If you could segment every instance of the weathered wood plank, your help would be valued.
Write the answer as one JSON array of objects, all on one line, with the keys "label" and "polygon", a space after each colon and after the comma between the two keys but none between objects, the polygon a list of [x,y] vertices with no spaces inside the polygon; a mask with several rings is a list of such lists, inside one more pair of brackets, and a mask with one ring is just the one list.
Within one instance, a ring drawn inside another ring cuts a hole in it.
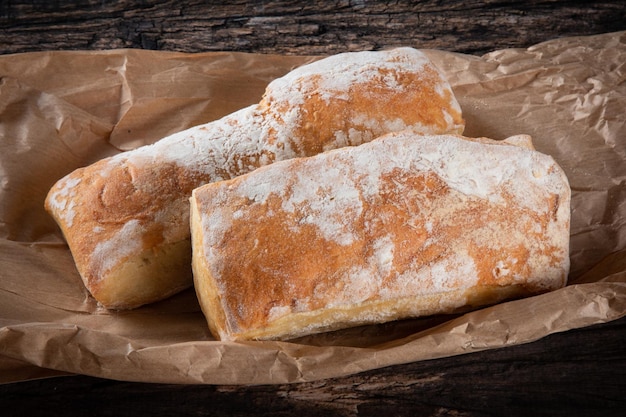
[{"label": "weathered wood plank", "polygon": [[39,50],[133,48],[194,52],[219,50],[287,54],[328,54],[348,50],[378,49],[401,45],[449,50],[477,54],[508,47],[526,47],[535,43],[561,36],[585,35],[626,29],[626,8],[622,2],[612,1],[585,2],[552,0],[520,2],[516,1],[442,1],[432,0],[413,2],[369,1],[300,2],[296,1],[254,2],[238,1],[227,2],[209,2],[162,0],[149,1],[131,0],[117,1],[85,0],[70,2],[13,0],[0,4],[0,53],[11,53]]}]

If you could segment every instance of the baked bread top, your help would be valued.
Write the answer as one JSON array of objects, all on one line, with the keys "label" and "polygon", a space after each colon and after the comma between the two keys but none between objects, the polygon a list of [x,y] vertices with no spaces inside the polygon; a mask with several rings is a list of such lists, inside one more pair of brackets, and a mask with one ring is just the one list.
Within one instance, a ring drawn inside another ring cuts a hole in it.
[{"label": "baked bread top", "polygon": [[198,296],[213,334],[220,339],[283,339],[344,327],[451,311],[458,308],[492,303],[508,297],[537,293],[557,288],[566,284],[569,265],[570,190],[566,176],[552,158],[533,150],[529,136],[515,136],[504,141],[465,138],[453,135],[421,135],[405,131],[389,134],[361,146],[335,150],[316,156],[279,162],[231,180],[206,185],[195,190],[191,200],[194,279]]},{"label": "baked bread top", "polygon": [[93,296],[104,306],[110,308],[132,308],[162,299],[191,285],[188,199],[193,189],[203,184],[232,178],[273,162],[290,158],[308,156],[330,149],[367,142],[387,132],[408,129],[431,133],[462,132],[464,125],[460,108],[447,81],[422,52],[410,48],[400,48],[388,51],[347,53],[325,58],[303,66],[270,83],[260,103],[240,110],[221,119],[171,135],[155,143],[105,159],[71,173],[54,184],[47,197],[45,207],[58,223],[67,241],[82,279]]}]

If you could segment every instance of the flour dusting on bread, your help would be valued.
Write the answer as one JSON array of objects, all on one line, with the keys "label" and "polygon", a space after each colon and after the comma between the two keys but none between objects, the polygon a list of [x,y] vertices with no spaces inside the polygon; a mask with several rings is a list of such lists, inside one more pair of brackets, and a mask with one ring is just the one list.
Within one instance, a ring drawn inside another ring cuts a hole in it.
[{"label": "flour dusting on bread", "polygon": [[[304,157],[346,146],[358,146],[388,132],[406,129],[429,133],[461,133],[464,125],[460,107],[447,81],[422,52],[411,48],[399,48],[387,51],[346,53],[322,59],[300,67],[269,84],[261,101],[214,121],[168,136],[155,143],[102,160],[73,172],[53,186],[46,201],[46,207],[63,231],[83,281],[94,297],[103,305],[110,308],[132,308],[167,297],[174,291],[192,285],[191,269],[179,266],[189,262],[189,197],[193,189],[203,184],[230,179],[275,162],[296,157]],[[130,242],[124,249],[117,246],[122,236]],[[349,232],[342,232],[340,238],[348,242],[351,238]]]},{"label": "flour dusting on bread", "polygon": [[287,338],[328,329],[449,311],[476,303],[494,302],[505,295],[540,292],[564,286],[569,266],[569,185],[561,169],[550,157],[511,141],[467,138],[453,135],[425,135],[407,131],[387,134],[367,144],[327,152],[316,156],[282,161],[228,181],[205,185],[192,192],[193,265],[199,298],[208,317],[224,317],[223,322],[211,324],[216,337],[228,339],[267,338]]}]

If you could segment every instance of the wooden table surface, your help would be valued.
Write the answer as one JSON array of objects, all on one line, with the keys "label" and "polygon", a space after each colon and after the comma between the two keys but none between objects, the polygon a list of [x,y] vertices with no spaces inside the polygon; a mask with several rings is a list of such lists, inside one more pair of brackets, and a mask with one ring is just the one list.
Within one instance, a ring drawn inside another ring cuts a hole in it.
[{"label": "wooden table surface", "polygon": [[[256,415],[427,416],[539,416],[626,416],[626,317],[615,321],[552,335],[528,344],[378,369],[351,376],[308,383],[262,386],[199,386],[132,383],[81,376],[59,377],[0,385],[0,414],[4,416],[60,415],[71,416],[102,415],[207,415],[230,416]],[[183,0],[121,1],[85,0],[69,2],[12,0],[0,2],[0,54],[44,50],[135,48],[191,52],[226,50],[233,51],[312,55],[351,50],[369,50],[399,45],[447,50],[479,55],[495,49],[527,46],[558,37],[604,33],[626,29],[626,7],[623,1],[467,1],[449,2],[429,0],[417,2],[345,1],[319,3],[299,1],[254,2],[232,1],[227,4]]]}]

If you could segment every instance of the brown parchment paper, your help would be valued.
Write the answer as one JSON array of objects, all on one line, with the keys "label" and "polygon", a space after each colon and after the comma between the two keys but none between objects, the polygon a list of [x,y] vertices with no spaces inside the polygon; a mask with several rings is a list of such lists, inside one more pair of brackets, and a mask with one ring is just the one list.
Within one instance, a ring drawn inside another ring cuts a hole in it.
[{"label": "brown parchment paper", "polygon": [[520,132],[532,135],[537,149],[554,157],[564,168],[572,185],[571,272],[567,287],[548,294],[507,302],[464,314],[401,321],[306,337],[288,342],[218,342],[211,338],[192,289],[162,302],[126,312],[110,312],[99,307],[84,289],[58,228],[43,209],[44,197],[52,184],[70,171],[106,156],[151,142],[190,126],[210,121],[259,100],[267,82],[314,58],[230,53],[188,54],[126,50],[91,52],[43,52],[0,56],[0,383],[65,374],[84,374],[120,380],[177,383],[242,384],[287,383],[342,376],[389,365],[453,355],[529,342],[557,332],[612,320],[626,315],[626,33],[622,32],[589,37],[556,39],[525,49],[500,50],[478,57],[439,51],[427,51],[434,63],[448,76],[462,107],[467,123],[466,135],[501,139]]}]

